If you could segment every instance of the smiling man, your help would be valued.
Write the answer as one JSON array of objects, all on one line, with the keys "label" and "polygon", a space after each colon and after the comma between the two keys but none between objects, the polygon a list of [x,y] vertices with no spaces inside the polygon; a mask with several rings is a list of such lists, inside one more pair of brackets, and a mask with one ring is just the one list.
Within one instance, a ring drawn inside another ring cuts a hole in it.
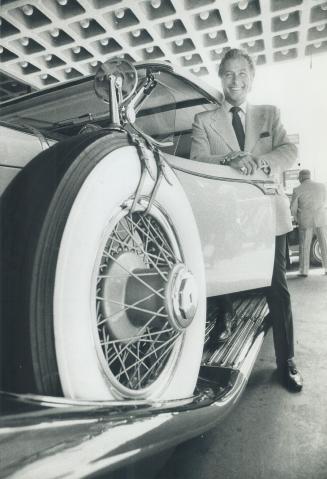
[{"label": "smiling man", "polygon": [[[191,160],[227,165],[246,175],[251,175],[259,168],[276,181],[279,190],[275,196],[276,228],[275,259],[271,286],[267,289],[266,296],[272,322],[276,361],[282,382],[292,391],[300,391],[302,387],[302,378],[295,365],[294,356],[293,323],[291,304],[286,278],[286,233],[292,230],[289,203],[281,185],[282,172],[290,168],[296,159],[297,151],[296,146],[291,143],[281,122],[278,108],[268,105],[250,105],[247,101],[247,96],[251,89],[255,74],[255,68],[251,57],[244,51],[237,49],[230,49],[225,55],[218,67],[224,94],[224,102],[213,110],[200,113],[195,116],[193,125],[191,155]],[[222,335],[225,340],[230,334],[229,313],[225,317],[225,331]],[[223,304],[228,304],[228,297],[223,298]]]}]

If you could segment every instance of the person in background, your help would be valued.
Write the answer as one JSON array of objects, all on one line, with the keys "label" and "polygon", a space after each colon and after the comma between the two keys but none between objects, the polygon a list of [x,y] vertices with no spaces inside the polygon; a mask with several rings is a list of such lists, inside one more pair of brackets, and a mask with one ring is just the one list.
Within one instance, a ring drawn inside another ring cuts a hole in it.
[{"label": "person in background", "polygon": [[[229,49],[220,63],[219,71],[225,99],[216,109],[197,114],[194,119],[192,135],[191,160],[227,165],[245,175],[251,175],[259,168],[264,170],[269,176],[279,179],[283,171],[290,168],[297,156],[296,146],[291,143],[281,122],[278,108],[268,105],[253,106],[247,102],[247,96],[251,89],[255,74],[254,64],[250,56],[241,49]],[[271,286],[266,290],[266,296],[272,322],[277,367],[282,383],[290,390],[296,392],[302,389],[303,381],[294,361],[293,321],[290,296],[286,280],[286,233],[292,230],[291,216],[288,200],[281,185],[275,197],[276,223],[276,236],[274,266]]]},{"label": "person in background", "polygon": [[327,203],[326,186],[322,183],[316,182],[311,180],[311,173],[309,169],[304,169],[299,172],[299,177],[300,185],[294,188],[291,203],[291,211],[299,227],[299,260],[300,264],[299,273],[299,277],[307,277],[309,272],[310,250],[313,233],[315,230],[319,244],[321,252],[323,267],[327,275]]}]

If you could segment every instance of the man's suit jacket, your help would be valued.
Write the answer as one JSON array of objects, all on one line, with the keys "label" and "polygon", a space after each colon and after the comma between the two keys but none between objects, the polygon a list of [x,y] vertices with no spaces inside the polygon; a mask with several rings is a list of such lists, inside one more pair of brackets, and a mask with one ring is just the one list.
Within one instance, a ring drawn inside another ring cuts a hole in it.
[{"label": "man's suit jacket", "polygon": [[[270,175],[278,185],[278,192],[275,196],[276,224],[276,235],[284,234],[292,229],[289,201],[284,192],[281,182],[282,172],[290,168],[296,159],[297,153],[297,148],[288,138],[285,130],[281,123],[278,109],[274,106],[264,105],[257,106],[248,104],[246,109],[245,128],[245,145],[244,150],[256,157],[266,161],[270,168]],[[193,160],[219,164],[228,152],[240,150],[239,145],[231,121],[230,113],[220,104],[216,109],[200,113],[195,116],[192,135],[191,158]]]},{"label": "man's suit jacket", "polygon": [[296,219],[300,227],[305,228],[327,226],[327,215],[326,192],[326,188],[324,184],[313,181],[309,179],[302,182],[298,187],[294,188],[291,205],[291,210],[293,215]]}]

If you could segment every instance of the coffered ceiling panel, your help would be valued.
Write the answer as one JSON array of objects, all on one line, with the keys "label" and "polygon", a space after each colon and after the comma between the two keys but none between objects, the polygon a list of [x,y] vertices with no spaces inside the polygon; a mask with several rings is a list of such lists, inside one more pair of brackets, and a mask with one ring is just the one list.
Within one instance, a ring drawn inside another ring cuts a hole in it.
[{"label": "coffered ceiling panel", "polygon": [[100,0],[2,0],[0,18],[0,101],[32,91],[93,74],[99,63],[118,55],[133,61],[149,59],[167,60],[194,74],[204,78],[210,74],[216,75],[222,55],[229,47],[243,47],[254,57],[258,66],[289,61],[306,56],[323,54],[327,53],[327,1],[320,0]]}]

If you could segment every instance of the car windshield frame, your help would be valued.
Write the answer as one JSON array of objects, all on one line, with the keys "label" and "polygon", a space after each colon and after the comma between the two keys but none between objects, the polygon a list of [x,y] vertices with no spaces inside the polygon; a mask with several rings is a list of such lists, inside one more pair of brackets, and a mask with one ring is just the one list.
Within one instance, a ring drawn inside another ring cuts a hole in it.
[{"label": "car windshield frame", "polygon": [[[108,104],[96,97],[93,86],[94,75],[88,77],[59,85],[10,100],[1,104],[0,121],[4,124],[30,132],[36,130],[50,138],[59,140],[78,133],[85,124],[94,124],[105,128],[108,124]],[[140,81],[149,73],[160,79],[162,85],[167,86],[167,79],[170,79],[168,88],[175,98],[171,103],[160,105],[160,111],[168,111],[173,108],[177,110],[200,104],[216,104],[221,101],[220,92],[209,85],[202,84],[183,72],[181,73],[168,63],[162,62],[142,62],[135,65]],[[138,118],[157,113],[156,107],[141,108],[138,114]],[[183,97],[182,92],[186,90],[192,93],[191,98]],[[77,114],[68,115],[63,113],[70,110],[77,111]],[[81,104],[85,105],[84,111]],[[94,105],[93,110],[89,105]],[[178,98],[177,92],[182,98]],[[175,86],[181,85],[179,89]],[[58,111],[58,118],[55,117]],[[165,81],[161,81],[164,76]]]}]

